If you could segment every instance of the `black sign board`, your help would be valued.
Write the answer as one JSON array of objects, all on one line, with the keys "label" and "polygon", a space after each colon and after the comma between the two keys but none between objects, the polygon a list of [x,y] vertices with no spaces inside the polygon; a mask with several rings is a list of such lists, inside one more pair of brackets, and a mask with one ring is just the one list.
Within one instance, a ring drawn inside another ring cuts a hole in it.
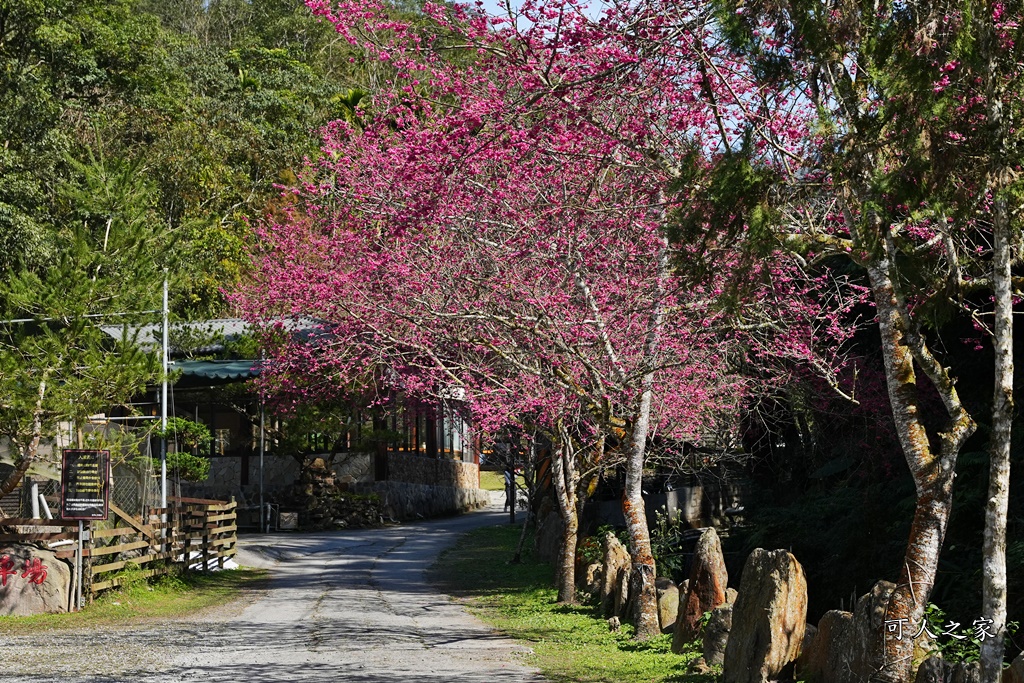
[{"label": "black sign board", "polygon": [[62,477],[62,487],[60,517],[67,519],[96,520],[107,520],[109,505],[109,472],[110,464],[109,451],[66,449],[63,452]]}]

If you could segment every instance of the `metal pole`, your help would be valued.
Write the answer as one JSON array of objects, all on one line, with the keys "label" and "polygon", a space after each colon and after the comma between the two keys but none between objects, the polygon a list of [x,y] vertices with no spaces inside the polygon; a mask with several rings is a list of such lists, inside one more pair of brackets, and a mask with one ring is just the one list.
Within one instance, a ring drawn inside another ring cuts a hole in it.
[{"label": "metal pole", "polygon": [[76,561],[76,604],[77,610],[81,610],[83,606],[83,583],[82,574],[84,566],[83,555],[83,545],[84,527],[83,523],[80,519],[78,522],[78,551]]},{"label": "metal pole", "polygon": [[268,529],[269,525],[269,521],[264,511],[264,465],[265,443],[265,405],[262,397],[260,400],[260,425],[259,458],[260,469],[259,482],[260,520],[260,527],[261,533],[265,533]]},{"label": "metal pole", "polygon": [[38,494],[38,501],[42,511],[46,519],[51,520],[53,516],[48,504],[43,494]]},{"label": "metal pole", "polygon": [[168,376],[169,361],[168,320],[169,316],[168,305],[168,280],[167,275],[168,269],[164,268],[163,302],[162,309],[162,359],[161,422],[162,435],[161,440],[161,506],[166,512],[167,504],[167,443],[166,432],[167,428]]}]

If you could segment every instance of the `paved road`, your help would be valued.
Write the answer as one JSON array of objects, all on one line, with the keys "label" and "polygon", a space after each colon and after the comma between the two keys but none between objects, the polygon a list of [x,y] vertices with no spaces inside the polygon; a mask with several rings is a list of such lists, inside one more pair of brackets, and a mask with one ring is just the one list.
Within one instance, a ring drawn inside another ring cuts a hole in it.
[{"label": "paved road", "polygon": [[508,518],[493,509],[473,514],[385,529],[314,534],[276,534],[243,538],[241,562],[271,567],[270,588],[255,600],[215,619],[164,623],[129,632],[57,633],[46,640],[0,637],[0,681],[135,682],[207,681],[276,683],[320,681],[350,681],[360,683],[400,681],[491,683],[544,681],[537,673],[517,660],[525,648],[491,631],[457,604],[423,584],[423,573],[437,555],[465,530],[504,522]]}]

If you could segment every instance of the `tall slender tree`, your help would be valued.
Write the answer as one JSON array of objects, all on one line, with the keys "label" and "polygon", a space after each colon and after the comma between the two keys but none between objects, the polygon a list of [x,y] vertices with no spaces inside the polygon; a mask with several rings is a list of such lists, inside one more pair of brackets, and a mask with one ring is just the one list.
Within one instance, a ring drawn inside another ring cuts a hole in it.
[{"label": "tall slender tree", "polygon": [[[1005,527],[1012,411],[1011,236],[1020,229],[1006,209],[1014,183],[1008,169],[1019,162],[1019,149],[1010,131],[1019,106],[1011,93],[1019,78],[1019,8],[997,3],[974,6],[929,2],[906,5],[770,3],[727,4],[724,30],[756,68],[751,73],[766,87],[793,87],[816,106],[821,153],[802,159],[803,176],[788,180],[787,243],[817,255],[847,253],[866,270],[878,316],[890,401],[901,446],[917,488],[917,506],[899,582],[886,617],[920,624],[932,588],[951,507],[957,454],[975,429],[975,421],[964,406],[930,320],[960,313],[978,320],[977,292],[994,292],[996,314],[991,327],[996,359],[984,569],[984,610],[998,635],[983,642],[984,680],[999,681],[1005,616]],[[891,636],[886,639],[886,665],[877,680],[908,680],[913,643]],[[947,415],[941,427],[930,431],[921,412],[920,379],[926,379],[941,399]],[[813,201],[813,184],[825,183],[836,196],[835,202]]]}]

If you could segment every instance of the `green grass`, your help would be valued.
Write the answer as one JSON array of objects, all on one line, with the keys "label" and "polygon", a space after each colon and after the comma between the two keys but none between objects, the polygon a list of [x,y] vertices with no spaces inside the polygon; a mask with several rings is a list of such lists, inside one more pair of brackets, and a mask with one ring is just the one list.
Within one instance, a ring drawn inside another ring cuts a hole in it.
[{"label": "green grass", "polygon": [[480,470],[480,488],[491,491],[505,491],[504,472]]},{"label": "green grass", "polygon": [[80,612],[74,613],[40,615],[25,617],[0,617],[0,635],[17,635],[147,622],[151,620],[193,617],[207,610],[223,608],[238,600],[251,596],[265,587],[267,574],[264,570],[244,569],[205,573],[191,572],[176,576],[160,577],[149,582],[142,578],[135,578],[131,569],[120,574],[128,579],[127,584],[117,590],[106,592]]},{"label": "green grass", "polygon": [[519,532],[519,528],[506,526],[478,530],[467,535],[454,547],[444,553],[430,571],[429,578],[445,591],[462,599],[485,621],[498,630],[530,646],[534,654],[528,659],[551,680],[557,682],[613,682],[617,683],[666,682],[711,683],[715,677],[688,673],[688,664],[699,656],[695,651],[676,656],[670,652],[670,635],[663,635],[641,644],[632,641],[632,627],[625,624],[619,632],[611,633],[605,621],[596,617],[594,607],[586,605],[569,606],[556,604],[552,566],[532,560],[528,555],[520,565],[509,564]]}]

